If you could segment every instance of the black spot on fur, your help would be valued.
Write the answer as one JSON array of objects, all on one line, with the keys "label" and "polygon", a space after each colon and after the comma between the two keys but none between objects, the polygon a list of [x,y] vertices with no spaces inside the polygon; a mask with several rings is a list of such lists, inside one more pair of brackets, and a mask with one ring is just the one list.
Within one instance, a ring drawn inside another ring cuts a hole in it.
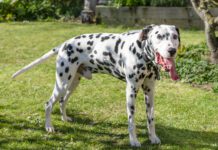
[{"label": "black spot on fur", "polygon": [[141,64],[137,64],[137,68],[139,69],[143,67],[145,65]]},{"label": "black spot on fur", "polygon": [[120,42],[121,44],[121,39],[120,38],[116,41],[115,48],[115,53],[118,53],[118,49]]},{"label": "black spot on fur", "polygon": [[90,59],[90,63],[95,64],[93,59]]},{"label": "black spot on fur", "polygon": [[104,57],[105,56],[109,56],[111,54],[108,52],[103,52]]},{"label": "black spot on fur", "polygon": [[91,58],[95,57],[93,56],[95,55],[90,55]]},{"label": "black spot on fur", "polygon": [[151,79],[153,75],[153,73],[150,73],[148,76],[149,79]]},{"label": "black spot on fur", "polygon": [[134,77],[135,75],[135,73],[133,73],[129,75],[129,77],[130,79]]},{"label": "black spot on fur", "polygon": [[86,38],[86,35],[82,35],[82,38]]},{"label": "black spot on fur", "polygon": [[83,51],[83,49],[81,49],[77,48],[76,50],[80,53],[84,52]]},{"label": "black spot on fur", "polygon": [[71,62],[72,63],[76,62],[78,59],[78,57],[76,57],[72,59]]},{"label": "black spot on fur", "polygon": [[66,67],[65,69],[65,73],[68,73],[69,71],[69,67]]},{"label": "black spot on fur", "polygon": [[99,70],[103,70],[103,68],[99,65],[97,65]]},{"label": "black spot on fur", "polygon": [[139,77],[139,79],[143,79],[145,76],[145,74],[143,72]]},{"label": "black spot on fur", "polygon": [[110,53],[109,57],[111,62],[114,64],[116,63],[116,61],[112,56]]},{"label": "black spot on fur", "polygon": [[87,47],[87,50],[91,50],[91,47]]},{"label": "black spot on fur", "polygon": [[104,65],[109,66],[111,65],[107,62],[104,62]]},{"label": "black spot on fur", "polygon": [[139,48],[142,48],[141,42],[138,40],[136,41]]},{"label": "black spot on fur", "polygon": [[79,42],[77,44],[79,47],[81,43]]},{"label": "black spot on fur", "polygon": [[95,41],[88,41],[87,44],[88,45],[92,46],[94,42]]},{"label": "black spot on fur", "polygon": [[122,60],[119,60],[118,63],[122,68],[124,65]]},{"label": "black spot on fur", "polygon": [[99,33],[101,34],[96,35],[96,38],[98,38],[103,34]]},{"label": "black spot on fur", "polygon": [[101,40],[102,42],[111,38],[109,36],[105,36],[101,38]]},{"label": "black spot on fur", "polygon": [[68,44],[67,48],[68,50],[72,50],[73,48],[74,47],[70,44]]},{"label": "black spot on fur", "polygon": [[135,107],[132,105],[130,106],[131,110],[135,110]]},{"label": "black spot on fur", "polygon": [[54,48],[53,51],[56,51],[56,48]]},{"label": "black spot on fur", "polygon": [[112,39],[115,39],[116,37],[117,36],[112,36]]},{"label": "black spot on fur", "polygon": [[134,55],[136,52],[136,48],[134,48],[132,52],[133,52]]},{"label": "black spot on fur", "polygon": [[134,110],[133,111],[132,109],[131,114],[134,115]]},{"label": "black spot on fur", "polygon": [[62,103],[64,102],[64,98],[62,97],[61,97],[59,102]]},{"label": "black spot on fur", "polygon": [[151,121],[148,117],[148,122],[150,125]]},{"label": "black spot on fur", "polygon": [[139,60],[143,58],[143,57],[140,53],[136,53],[137,56]]},{"label": "black spot on fur", "polygon": [[122,50],[125,43],[125,41],[123,41],[121,45],[121,48]]},{"label": "black spot on fur", "polygon": [[60,73],[59,76],[62,77],[63,75],[63,73]]},{"label": "black spot on fur", "polygon": [[64,62],[61,62],[61,66],[63,67],[64,66]]},{"label": "black spot on fur", "polygon": [[68,77],[68,80],[70,80],[72,76],[70,74]]},{"label": "black spot on fur", "polygon": [[67,56],[70,57],[72,53],[71,51],[67,51]]},{"label": "black spot on fur", "polygon": [[159,32],[160,31],[156,31],[155,34],[158,34]]},{"label": "black spot on fur", "polygon": [[96,59],[97,63],[101,65],[103,65],[105,64],[98,59]]},{"label": "black spot on fur", "polygon": [[89,38],[92,39],[93,38],[93,34],[89,35]]},{"label": "black spot on fur", "polygon": [[108,71],[109,73],[113,73],[112,72],[109,68],[105,67],[104,69]]},{"label": "black spot on fur", "polygon": [[114,74],[120,78],[118,79],[122,79],[123,77],[119,71],[120,70],[116,70],[115,69]]},{"label": "black spot on fur", "polygon": [[97,54],[97,51],[95,49],[94,54]]},{"label": "black spot on fur", "polygon": [[75,39],[80,39],[81,37],[82,36],[79,36],[75,37]]}]

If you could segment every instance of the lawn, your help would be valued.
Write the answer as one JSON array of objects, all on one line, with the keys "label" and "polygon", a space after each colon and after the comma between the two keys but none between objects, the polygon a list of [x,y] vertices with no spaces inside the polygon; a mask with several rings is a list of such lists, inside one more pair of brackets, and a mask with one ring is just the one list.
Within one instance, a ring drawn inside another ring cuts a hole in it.
[{"label": "lawn", "polygon": [[[52,121],[56,131],[55,133],[46,133],[44,127],[45,118],[44,109],[44,105],[53,90],[55,66],[55,57],[41,65],[20,76],[13,81],[10,76],[16,71],[22,67],[64,41],[76,35],[93,32],[123,32],[131,29],[126,28],[89,25],[84,25],[73,23],[38,23],[0,23],[0,30],[0,117],[0,149],[106,149],[130,149],[127,126],[127,119],[125,101],[125,83],[107,75],[95,74],[92,80],[81,79],[81,83],[70,99],[67,108],[68,115],[73,117],[73,122],[62,122],[60,118],[59,104],[56,104],[53,110]],[[157,133],[162,141],[162,145],[151,145],[148,139],[147,132],[144,101],[142,93],[140,90],[137,100],[136,122],[138,135],[139,139],[142,144],[142,149],[218,149],[218,95],[211,92],[202,90],[183,83],[171,81],[167,79],[163,79],[157,82],[157,86],[155,98],[155,105],[156,127]],[[181,30],[181,40],[183,45],[194,44],[198,44],[204,41],[204,31],[191,31]]]}]

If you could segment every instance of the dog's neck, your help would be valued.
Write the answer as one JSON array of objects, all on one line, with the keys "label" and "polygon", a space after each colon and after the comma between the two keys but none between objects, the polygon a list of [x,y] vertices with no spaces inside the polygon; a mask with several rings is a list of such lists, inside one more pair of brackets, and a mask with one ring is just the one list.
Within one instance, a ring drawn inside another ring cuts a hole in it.
[{"label": "dog's neck", "polygon": [[142,42],[142,55],[145,62],[147,66],[148,71],[149,70],[153,69],[154,72],[156,76],[155,77],[156,80],[160,80],[160,76],[159,73],[160,69],[158,64],[156,63],[155,58],[155,51],[152,44],[149,40],[145,40],[143,44]]}]

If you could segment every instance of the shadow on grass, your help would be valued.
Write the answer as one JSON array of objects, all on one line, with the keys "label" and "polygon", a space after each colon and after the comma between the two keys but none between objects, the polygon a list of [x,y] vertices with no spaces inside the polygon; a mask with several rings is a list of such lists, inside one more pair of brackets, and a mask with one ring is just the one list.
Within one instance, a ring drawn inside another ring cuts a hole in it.
[{"label": "shadow on grass", "polygon": [[[8,116],[0,116],[0,130],[4,128],[23,134],[28,130],[30,130],[34,133],[35,132],[39,132],[39,134],[31,134],[25,137],[20,138],[19,134],[15,135],[11,133],[0,135],[0,148],[7,148],[10,143],[17,143],[21,142],[27,143],[27,147],[32,144],[35,144],[37,149],[46,148],[54,148],[54,146],[61,147],[65,147],[69,148],[74,145],[70,145],[66,146],[66,144],[70,142],[73,136],[73,141],[83,143],[86,145],[100,145],[105,149],[110,149],[114,148],[123,149],[131,149],[128,142],[128,137],[127,124],[114,123],[105,121],[106,122],[101,122],[93,123],[93,120],[86,116],[75,114],[70,115],[75,119],[71,124],[60,123],[59,125],[55,125],[56,129],[56,133],[52,134],[47,134],[44,129],[44,126],[38,126],[33,123],[31,123],[27,120],[22,120],[14,118],[8,118]],[[162,147],[160,146],[183,148],[192,148],[190,149],[202,148],[217,149],[218,133],[212,132],[197,131],[193,131],[185,129],[180,129],[166,126],[159,124],[156,125],[157,132],[162,141],[162,145],[151,145],[147,137],[147,135],[143,134],[147,130],[144,122],[140,122],[137,126],[138,132],[138,136],[142,141],[142,149],[148,148],[149,149],[158,149]],[[76,126],[71,126],[76,123]],[[122,131],[127,131],[123,134]],[[121,131],[121,133],[118,132]],[[48,136],[48,138],[45,137]]]}]

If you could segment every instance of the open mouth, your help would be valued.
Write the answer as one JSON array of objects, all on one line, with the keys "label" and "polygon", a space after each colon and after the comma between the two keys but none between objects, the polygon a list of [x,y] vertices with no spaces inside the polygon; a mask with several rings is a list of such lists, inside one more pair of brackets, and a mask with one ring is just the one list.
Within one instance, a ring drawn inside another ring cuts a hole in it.
[{"label": "open mouth", "polygon": [[165,71],[169,72],[169,74],[172,80],[178,80],[179,78],[179,77],[176,72],[176,70],[174,58],[166,58],[162,57],[157,51],[156,56],[156,63],[157,63],[162,66],[162,67]]}]

